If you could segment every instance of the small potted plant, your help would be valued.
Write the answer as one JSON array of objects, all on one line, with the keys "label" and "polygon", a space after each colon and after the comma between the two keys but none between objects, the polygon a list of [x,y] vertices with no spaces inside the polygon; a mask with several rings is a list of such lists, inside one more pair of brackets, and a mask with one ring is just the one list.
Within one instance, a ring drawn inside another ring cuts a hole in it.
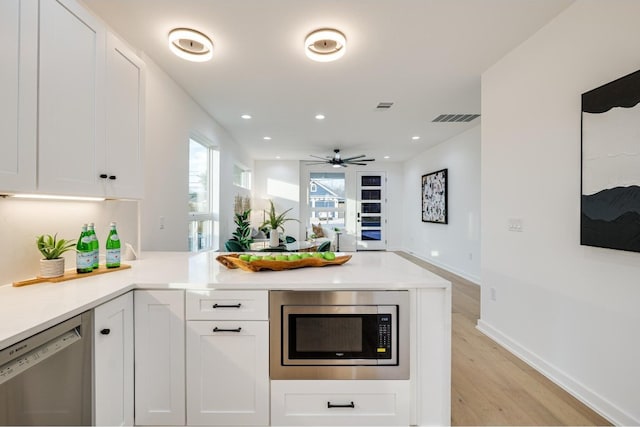
[{"label": "small potted plant", "polygon": [[40,272],[39,277],[46,278],[61,277],[64,273],[64,259],[61,255],[66,252],[73,249],[75,245],[75,241],[70,241],[63,239],[57,239],[57,233],[54,235],[41,235],[37,237],[37,247],[43,256],[44,258],[40,260]]},{"label": "small potted plant", "polygon": [[284,231],[284,223],[288,221],[295,221],[299,222],[299,220],[292,218],[286,218],[286,213],[290,211],[292,208],[286,210],[280,214],[276,214],[275,208],[272,200],[269,200],[270,206],[269,211],[265,211],[267,217],[260,227],[262,229],[268,226],[269,232],[270,246],[275,247],[279,245],[279,236],[278,230]]}]

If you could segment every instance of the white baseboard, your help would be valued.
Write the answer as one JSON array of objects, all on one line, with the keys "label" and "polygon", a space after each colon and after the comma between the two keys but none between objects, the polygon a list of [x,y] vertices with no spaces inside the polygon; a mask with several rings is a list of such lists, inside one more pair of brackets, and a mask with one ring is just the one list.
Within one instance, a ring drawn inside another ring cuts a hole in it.
[{"label": "white baseboard", "polygon": [[556,367],[546,362],[538,356],[490,325],[481,319],[478,320],[477,329],[492,339],[566,391],[615,425],[632,425],[636,426],[640,425],[640,419],[635,419],[629,414],[625,412],[598,394],[577,381]]}]

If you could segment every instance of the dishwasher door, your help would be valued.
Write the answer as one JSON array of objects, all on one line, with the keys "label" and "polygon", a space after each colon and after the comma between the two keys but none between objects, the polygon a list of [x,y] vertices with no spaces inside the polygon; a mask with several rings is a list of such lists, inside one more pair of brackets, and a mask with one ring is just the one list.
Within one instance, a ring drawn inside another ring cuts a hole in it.
[{"label": "dishwasher door", "polygon": [[86,312],[77,316],[0,351],[0,425],[92,425],[92,344],[91,340],[93,324],[92,312]]}]

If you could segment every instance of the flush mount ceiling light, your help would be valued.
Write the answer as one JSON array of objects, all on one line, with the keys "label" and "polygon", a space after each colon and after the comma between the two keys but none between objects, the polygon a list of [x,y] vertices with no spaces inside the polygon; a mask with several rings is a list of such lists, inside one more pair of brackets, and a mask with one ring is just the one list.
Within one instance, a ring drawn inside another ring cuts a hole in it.
[{"label": "flush mount ceiling light", "polygon": [[340,58],[345,54],[346,48],[346,38],[343,33],[334,29],[319,29],[309,34],[305,39],[305,54],[312,60],[320,62],[328,62],[336,60]]},{"label": "flush mount ceiling light", "polygon": [[192,29],[184,28],[178,28],[173,30],[169,34],[169,48],[174,54],[183,59],[194,62],[204,62],[212,59],[213,43],[206,35]]}]

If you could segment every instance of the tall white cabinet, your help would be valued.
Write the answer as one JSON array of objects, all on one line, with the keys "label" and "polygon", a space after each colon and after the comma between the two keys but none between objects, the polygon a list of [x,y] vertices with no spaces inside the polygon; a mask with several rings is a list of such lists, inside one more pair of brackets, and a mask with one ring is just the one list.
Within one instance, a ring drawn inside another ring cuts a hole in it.
[{"label": "tall white cabinet", "polygon": [[0,55],[2,62],[0,69],[0,159],[0,191],[12,191],[33,192],[36,188],[37,101],[38,5],[37,0],[1,0],[0,5]]},{"label": "tall white cabinet", "polygon": [[134,417],[134,379],[133,375],[134,365],[133,305],[133,293],[129,292],[94,309],[94,389],[95,405],[94,409],[95,425],[102,426],[126,426],[133,425]]},{"label": "tall white cabinet", "polygon": [[135,425],[185,425],[185,346],[184,291],[162,290],[158,291],[134,291],[135,345]]}]

